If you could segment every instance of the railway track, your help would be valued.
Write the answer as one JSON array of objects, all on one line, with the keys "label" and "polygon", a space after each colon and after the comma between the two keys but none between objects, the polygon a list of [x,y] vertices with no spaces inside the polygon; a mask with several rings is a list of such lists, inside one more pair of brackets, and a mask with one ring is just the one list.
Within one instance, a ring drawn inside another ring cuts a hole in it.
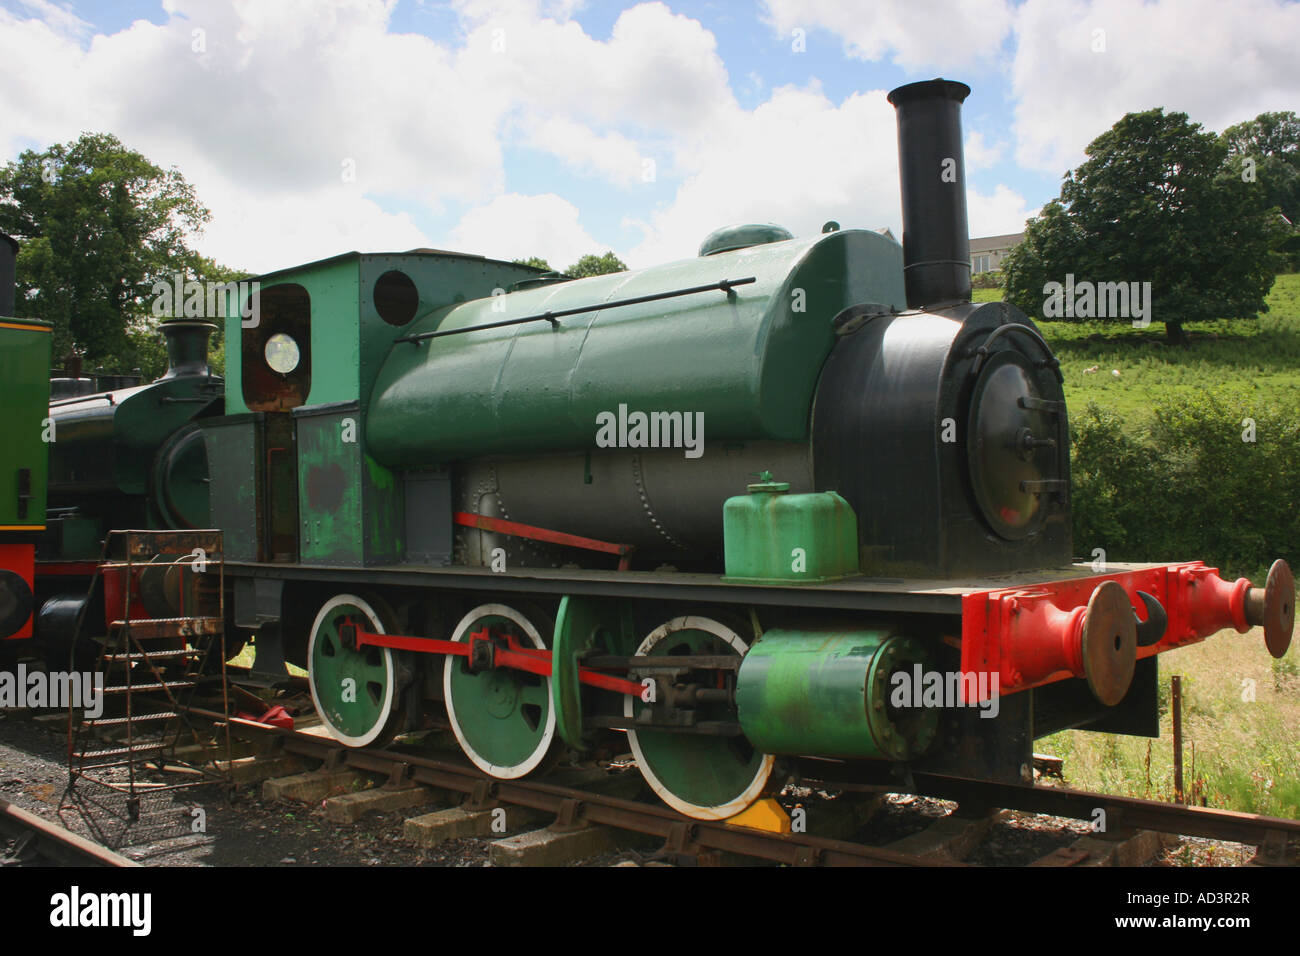
[{"label": "railway track", "polygon": [[[851,798],[819,804],[815,797],[803,804],[818,823],[825,823],[827,807],[840,812],[885,794],[913,794],[957,803],[957,809],[922,831],[881,847],[848,840],[871,816],[855,816],[857,826],[810,827],[814,832],[778,833],[686,818],[666,806],[627,798],[626,789],[612,794],[586,780],[545,779],[493,780],[454,754],[412,752],[408,749],[350,749],[318,733],[280,728],[236,718],[231,720],[232,735],[253,744],[254,759],[270,769],[283,757],[297,758],[306,778],[351,777],[372,795],[408,788],[439,794],[430,801],[473,816],[508,808],[512,819],[535,820],[549,834],[605,829],[622,835],[615,844],[625,845],[626,834],[640,834],[641,843],[661,847],[653,856],[682,864],[745,860],[789,865],[862,866],[961,866],[993,824],[1005,822],[1016,831],[1022,829],[1008,811],[1073,819],[1089,825],[1070,846],[1058,846],[1029,865],[1060,866],[1145,862],[1165,849],[1154,834],[1171,834],[1256,846],[1255,864],[1294,865],[1300,845],[1300,821],[1053,787],[998,784],[919,773],[900,780],[888,764],[850,766],[836,761],[805,759],[791,763],[796,782],[808,792],[836,792]],[[135,863],[1,800],[0,830],[14,832],[24,864],[34,859],[72,865],[121,866]],[[225,719],[219,712],[192,706],[191,716],[214,724]],[[281,759],[279,770],[257,779],[280,778],[298,772]]]},{"label": "railway track", "polygon": [[[1288,841],[1300,841],[1300,821],[1290,819],[1061,788],[994,783],[915,772],[909,791],[969,805],[984,805],[1091,821],[1099,819],[1098,810],[1102,811],[1108,829],[1144,830],[1253,845],[1261,848],[1261,862],[1284,862]],[[851,784],[891,787],[888,767],[836,771],[827,767],[828,761],[804,761],[799,765],[807,780],[820,781],[823,776],[833,778],[837,785]]]},{"label": "railway track", "polygon": [[[603,825],[660,838],[672,854],[687,857],[710,851],[793,865],[851,865],[916,866],[936,863],[905,853],[807,834],[780,835],[718,823],[690,820],[666,807],[542,781],[490,779],[468,764],[388,750],[350,749],[318,736],[235,718],[231,720],[232,731],[241,738],[251,735],[275,741],[275,751],[322,761],[324,768],[353,770],[383,776],[393,785],[414,783],[465,795],[477,810],[507,805],[554,815],[559,829]],[[224,719],[216,712],[192,707],[190,714],[214,721]],[[942,865],[962,865],[943,860]]]},{"label": "railway track", "polygon": [[[591,826],[606,826],[663,840],[663,855],[684,862],[720,854],[786,865],[865,866],[964,866],[961,833],[940,833],[905,842],[907,849],[874,846],[807,833],[780,833],[688,819],[666,807],[542,780],[493,780],[461,761],[392,750],[350,749],[318,735],[233,718],[230,725],[236,736],[269,742],[273,752],[320,761],[324,771],[352,771],[385,779],[387,787],[421,785],[466,797],[465,806],[481,811],[508,805],[555,817],[550,829],[559,833]],[[1097,840],[1119,844],[1145,833],[1198,837],[1257,846],[1254,863],[1278,865],[1295,862],[1295,847],[1300,845],[1300,821],[1052,787],[997,784],[916,773],[907,782],[891,778],[889,766],[853,768],[832,761],[806,760],[794,764],[800,783],[818,790],[875,793],[909,793],[958,802],[959,808],[938,831],[958,831],[966,824],[978,835],[981,824],[1011,810],[1076,819],[1088,823]],[[1078,844],[1049,853],[1032,865],[1057,866],[1099,862],[1097,849],[1082,849]],[[194,716],[216,721],[223,717],[216,712],[192,708]]]},{"label": "railway track", "polygon": [[120,868],[137,867],[141,865],[106,848],[0,798],[0,831],[14,839],[14,843],[6,855],[0,858],[5,865],[45,865]]}]

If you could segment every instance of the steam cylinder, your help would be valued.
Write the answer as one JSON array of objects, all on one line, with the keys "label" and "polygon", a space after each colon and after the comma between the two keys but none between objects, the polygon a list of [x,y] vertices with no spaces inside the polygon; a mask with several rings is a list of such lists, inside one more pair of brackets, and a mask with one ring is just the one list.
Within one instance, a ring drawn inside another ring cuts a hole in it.
[{"label": "steam cylinder", "polygon": [[737,678],[736,699],[738,718],[748,740],[761,752],[780,754],[816,753],[828,756],[904,760],[924,753],[937,734],[938,712],[936,708],[895,708],[891,703],[898,675],[927,664],[922,643],[881,630],[812,631],[799,629],[770,629],[752,646],[742,662]]}]

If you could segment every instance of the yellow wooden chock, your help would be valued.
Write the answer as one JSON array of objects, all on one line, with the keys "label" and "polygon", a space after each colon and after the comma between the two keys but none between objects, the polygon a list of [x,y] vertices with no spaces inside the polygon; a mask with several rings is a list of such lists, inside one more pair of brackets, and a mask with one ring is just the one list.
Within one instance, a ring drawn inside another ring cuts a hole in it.
[{"label": "yellow wooden chock", "polygon": [[791,832],[790,818],[782,806],[773,798],[767,797],[757,801],[740,813],[726,820],[727,825],[743,827],[768,832],[786,834]]}]

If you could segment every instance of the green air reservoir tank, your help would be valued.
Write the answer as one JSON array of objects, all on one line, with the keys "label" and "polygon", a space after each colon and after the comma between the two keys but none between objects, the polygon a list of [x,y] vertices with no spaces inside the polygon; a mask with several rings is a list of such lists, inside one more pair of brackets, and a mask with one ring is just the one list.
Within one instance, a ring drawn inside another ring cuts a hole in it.
[{"label": "green air reservoir tank", "polygon": [[763,472],[758,483],[748,485],[749,494],[726,499],[723,512],[726,580],[766,583],[819,583],[858,573],[857,540],[857,521],[851,506],[836,492],[789,494],[789,483],[772,481],[770,473]]}]

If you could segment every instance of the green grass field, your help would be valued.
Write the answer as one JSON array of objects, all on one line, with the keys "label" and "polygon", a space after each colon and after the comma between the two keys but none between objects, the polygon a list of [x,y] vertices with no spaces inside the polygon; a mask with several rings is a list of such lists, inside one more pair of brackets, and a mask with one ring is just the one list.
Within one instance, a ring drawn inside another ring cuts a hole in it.
[{"label": "green grass field", "polygon": [[[1068,786],[1163,800],[1174,799],[1171,716],[1168,705],[1169,677],[1181,674],[1185,690],[1184,733],[1185,787],[1189,802],[1300,819],[1300,635],[1285,658],[1276,662],[1265,652],[1260,629],[1242,635],[1227,630],[1196,646],[1161,655],[1161,738],[1151,739],[1066,731],[1038,741],[1036,749],[1063,757]],[[1149,414],[1154,402],[1199,389],[1225,387],[1263,405],[1300,408],[1300,274],[1279,275],[1268,298],[1269,311],[1256,320],[1189,324],[1191,343],[1187,348],[1165,346],[1163,326],[1155,322],[1144,331],[1116,322],[1045,322],[1038,325],[1061,362],[1067,401],[1074,411],[1091,401],[1135,423]],[[976,290],[976,302],[1000,299],[1000,290]]]},{"label": "green grass field", "polygon": [[[1250,393],[1265,402],[1300,407],[1300,274],[1279,275],[1268,297],[1269,311],[1258,319],[1190,324],[1186,327],[1192,340],[1189,348],[1165,345],[1163,325],[1155,321],[1146,330],[1136,330],[1125,322],[1040,322],[1038,326],[1061,362],[1067,401],[1071,408],[1082,408],[1089,400],[1127,416],[1146,414],[1156,399],[1209,386],[1228,386]],[[994,301],[1001,297],[1000,290],[975,290],[974,301]]]},{"label": "green grass field", "polygon": [[1161,736],[1157,739],[1067,731],[1040,739],[1034,749],[1064,758],[1065,783],[1074,788],[1169,801],[1174,799],[1172,716],[1169,706],[1170,676],[1181,675],[1184,691],[1184,784],[1188,802],[1243,811],[1300,819],[1300,772],[1296,759],[1300,749],[1300,649],[1294,644],[1285,658],[1277,662],[1267,654],[1259,628],[1244,635],[1224,630],[1200,644],[1160,655]]}]

